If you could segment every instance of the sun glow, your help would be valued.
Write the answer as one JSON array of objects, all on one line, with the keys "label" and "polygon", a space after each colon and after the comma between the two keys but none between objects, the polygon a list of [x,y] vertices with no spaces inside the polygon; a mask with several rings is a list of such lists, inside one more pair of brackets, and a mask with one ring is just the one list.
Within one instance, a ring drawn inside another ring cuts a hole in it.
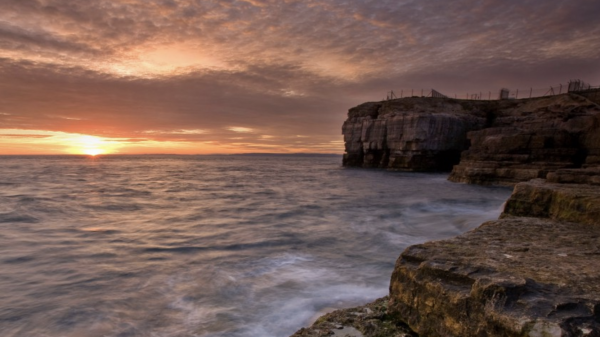
[{"label": "sun glow", "polygon": [[103,154],[103,151],[99,149],[86,149],[83,153],[92,156],[96,156],[100,154]]},{"label": "sun glow", "polygon": [[76,140],[77,145],[75,149],[79,148],[79,152],[87,155],[94,156],[108,152],[107,148],[108,142],[99,137],[92,136],[86,135],[82,135],[84,136],[79,136]]},{"label": "sun glow", "polygon": [[[332,143],[304,144],[297,139],[304,137],[300,135],[292,136],[293,144],[278,143],[286,140],[279,136],[258,133],[258,130],[245,127],[231,127],[227,129],[235,133],[224,134],[227,139],[201,140],[193,139],[198,135],[210,134],[210,131],[198,129],[180,129],[168,131],[150,130],[142,132],[145,136],[132,138],[95,136],[78,133],[42,130],[4,129],[0,128],[0,155],[49,155],[60,154],[83,155],[94,157],[101,155],[128,154],[221,154],[229,153],[276,152],[286,153],[291,152],[313,152],[334,153],[344,146],[339,143]],[[160,139],[165,135],[175,135],[174,139]],[[244,137],[228,137],[233,135],[239,135]],[[156,135],[158,139],[151,139]]]}]

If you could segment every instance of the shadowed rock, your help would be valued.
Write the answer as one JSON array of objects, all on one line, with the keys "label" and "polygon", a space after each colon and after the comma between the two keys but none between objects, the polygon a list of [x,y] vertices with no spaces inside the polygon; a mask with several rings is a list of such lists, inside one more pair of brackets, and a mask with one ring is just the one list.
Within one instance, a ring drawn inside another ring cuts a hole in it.
[{"label": "shadowed rock", "polygon": [[466,136],[468,131],[483,128],[486,122],[485,113],[480,109],[475,112],[467,110],[458,101],[439,98],[407,98],[377,103],[365,103],[349,110],[348,119],[342,127],[344,136],[346,152],[343,163],[346,166],[375,167],[388,168],[411,171],[432,171],[449,170],[458,162],[461,152],[467,147]]},{"label": "shadowed rock", "polygon": [[554,96],[519,100],[487,101],[472,101],[443,98],[428,98],[414,97],[362,104],[349,110],[348,117],[342,128],[345,144],[344,166],[373,167],[412,171],[453,171],[448,179],[457,182],[510,185],[536,178],[545,178],[548,173],[564,168],[576,168],[600,165],[600,106],[584,97],[572,93]]},{"label": "shadowed rock", "polygon": [[565,95],[523,101],[518,106],[500,111],[492,126],[486,129],[469,132],[467,136],[472,146],[462,153],[460,163],[454,167],[449,179],[453,181],[480,184],[491,184],[510,185],[536,178],[545,178],[548,173],[565,168],[576,168],[595,165],[600,159],[600,119],[600,106],[580,96],[567,94]]}]

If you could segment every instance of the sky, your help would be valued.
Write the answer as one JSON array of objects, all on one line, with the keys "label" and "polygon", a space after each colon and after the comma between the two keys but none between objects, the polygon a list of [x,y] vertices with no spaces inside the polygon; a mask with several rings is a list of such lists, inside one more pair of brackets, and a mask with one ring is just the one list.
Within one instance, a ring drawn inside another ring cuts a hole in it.
[{"label": "sky", "polygon": [[524,92],[532,88],[540,93],[576,78],[600,86],[600,0],[589,0],[237,0],[0,0],[0,154],[131,154],[154,153],[193,154],[264,152],[279,153],[343,153],[342,124],[349,108],[364,102],[382,100],[391,89],[398,95],[426,93],[433,88],[449,96],[467,97],[477,92],[494,96],[501,87]]}]

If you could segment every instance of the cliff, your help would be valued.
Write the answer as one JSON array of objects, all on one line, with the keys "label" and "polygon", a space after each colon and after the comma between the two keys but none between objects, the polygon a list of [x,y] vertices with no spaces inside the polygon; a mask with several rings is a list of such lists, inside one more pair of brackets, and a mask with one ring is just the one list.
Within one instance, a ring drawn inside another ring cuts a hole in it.
[{"label": "cliff", "polygon": [[349,110],[348,117],[342,128],[344,137],[346,153],[343,160],[344,166],[376,167],[418,171],[441,170],[450,170],[454,164],[457,164],[461,153],[467,146],[467,131],[482,129],[486,124],[486,116],[485,109],[467,110],[457,101],[438,98],[420,98],[414,97],[375,103],[365,103]]},{"label": "cliff", "polygon": [[458,237],[408,247],[398,258],[391,278],[389,296],[361,307],[336,311],[320,318],[312,327],[301,329],[293,337],[340,336],[363,337],[401,336],[462,337],[600,337],[600,108],[597,104],[599,91],[590,91],[582,95],[569,94],[535,99],[500,101],[464,101],[436,98],[415,98],[363,104],[350,110],[343,128],[346,150],[344,165],[419,171],[452,169],[449,180],[470,183],[516,185],[499,220],[486,222],[479,227]]},{"label": "cliff", "polygon": [[472,145],[462,153],[460,163],[453,168],[449,180],[457,182],[510,185],[536,178],[545,178],[548,173],[564,168],[577,168],[591,166],[599,163],[600,145],[600,107],[582,96],[571,94],[531,100],[523,100],[518,106],[498,112],[498,116],[490,127],[468,133],[467,137]]},{"label": "cliff", "polygon": [[429,98],[413,97],[380,102],[365,103],[349,110],[347,119],[342,128],[345,144],[344,166],[373,167],[413,171],[453,171],[448,179],[458,182],[510,185],[535,178],[544,178],[547,173],[563,168],[576,168],[597,165],[600,161],[600,106],[587,98],[573,93],[554,96],[519,100],[485,101],[472,101],[443,98]]}]

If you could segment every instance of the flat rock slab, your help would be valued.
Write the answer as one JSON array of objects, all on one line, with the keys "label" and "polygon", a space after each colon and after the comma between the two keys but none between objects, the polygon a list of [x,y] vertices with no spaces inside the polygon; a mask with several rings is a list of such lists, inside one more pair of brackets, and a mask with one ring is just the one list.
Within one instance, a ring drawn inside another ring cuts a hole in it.
[{"label": "flat rock slab", "polygon": [[474,230],[455,238],[412,246],[406,249],[397,261],[390,285],[390,312],[422,336],[553,336],[600,336],[600,226],[536,218],[508,218],[486,223]]},{"label": "flat rock slab", "polygon": [[[507,203],[502,217],[511,216],[529,216],[545,218],[550,218],[555,220],[577,222],[596,226],[600,226],[600,188],[594,185],[570,183],[549,183],[542,179],[536,179],[516,185]],[[578,174],[578,177],[590,178],[594,178],[590,170],[579,170],[582,172],[588,172],[589,175]],[[565,176],[564,172],[557,175],[549,175],[554,179],[558,180]]]}]

